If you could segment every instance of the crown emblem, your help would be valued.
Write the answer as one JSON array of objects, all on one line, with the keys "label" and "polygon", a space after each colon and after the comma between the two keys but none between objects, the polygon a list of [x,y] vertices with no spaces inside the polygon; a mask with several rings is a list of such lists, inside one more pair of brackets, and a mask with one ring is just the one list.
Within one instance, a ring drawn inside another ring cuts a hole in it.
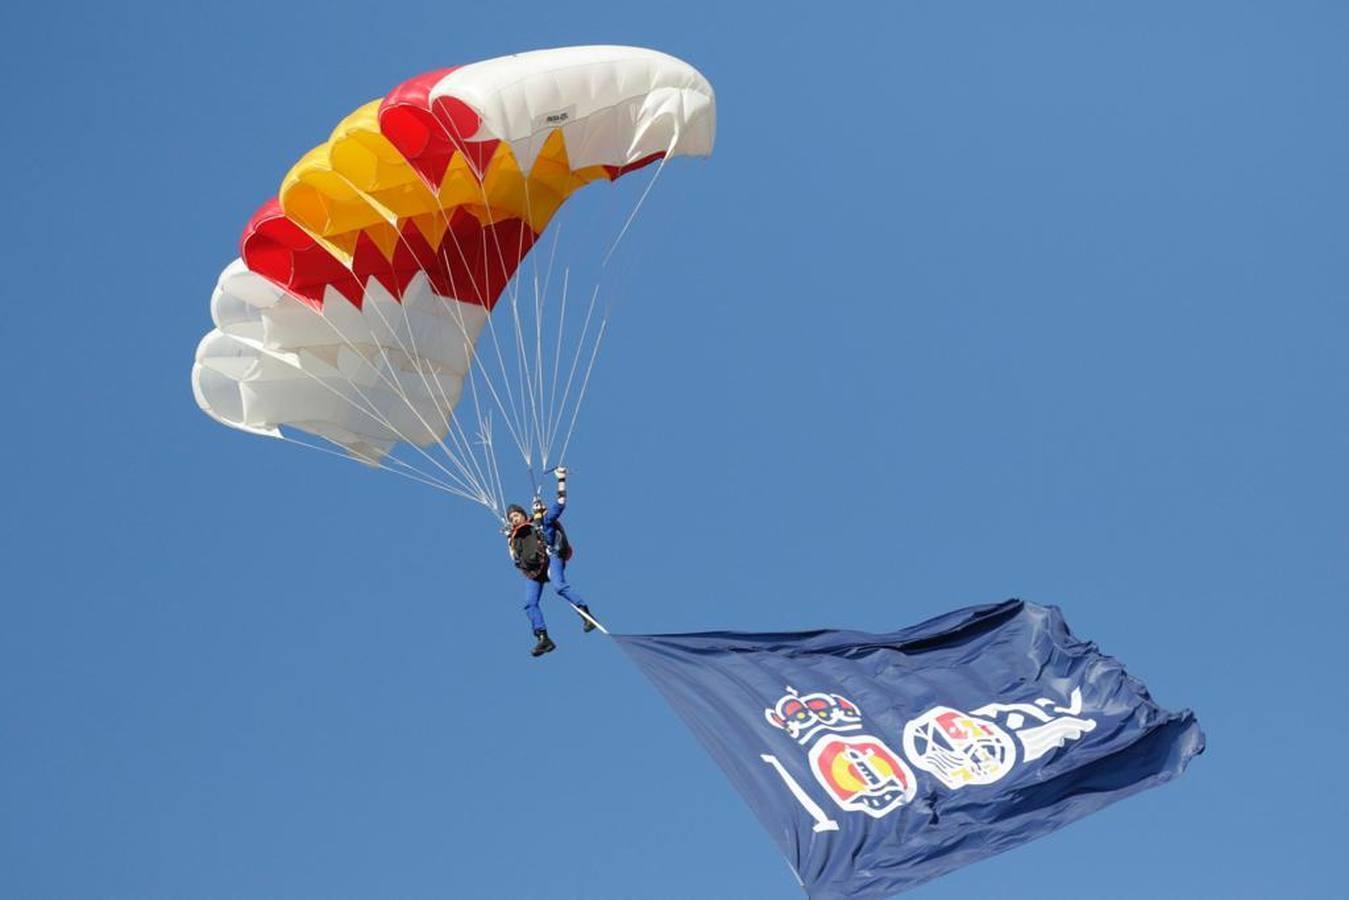
[{"label": "crown emblem", "polygon": [[785,731],[799,743],[804,744],[822,730],[839,732],[859,730],[861,726],[861,712],[852,702],[838,694],[819,692],[802,695],[789,686],[785,695],[776,702],[775,707],[764,709],[765,717],[770,724]]}]

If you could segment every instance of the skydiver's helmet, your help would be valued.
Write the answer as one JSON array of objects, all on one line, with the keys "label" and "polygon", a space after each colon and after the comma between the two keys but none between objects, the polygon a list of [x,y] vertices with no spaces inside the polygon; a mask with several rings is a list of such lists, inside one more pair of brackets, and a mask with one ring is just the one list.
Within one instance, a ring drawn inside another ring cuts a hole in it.
[{"label": "skydiver's helmet", "polygon": [[535,497],[532,503],[533,518],[535,522],[542,520],[546,511],[546,506],[540,498]]},{"label": "skydiver's helmet", "polygon": [[527,522],[529,519],[529,513],[521,506],[517,504],[512,504],[507,507],[506,515],[507,523],[510,524],[511,515],[514,513],[519,513]]}]

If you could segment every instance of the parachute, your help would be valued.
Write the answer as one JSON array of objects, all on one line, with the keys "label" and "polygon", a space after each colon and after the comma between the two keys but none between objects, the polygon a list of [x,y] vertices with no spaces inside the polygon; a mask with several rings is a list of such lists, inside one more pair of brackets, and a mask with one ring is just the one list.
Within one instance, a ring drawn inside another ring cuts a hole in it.
[{"label": "parachute", "polygon": [[[640,48],[593,46],[536,51],[425,73],[357,109],[339,123],[328,140],[303,156],[245,226],[238,258],[222,271],[210,303],[214,328],[199,343],[191,380],[198,405],[218,422],[247,432],[304,443],[286,432],[297,431],[322,439],[315,445],[476,500],[499,515],[504,502],[499,465],[491,454],[493,410],[504,420],[527,465],[547,466],[563,417],[558,409],[541,410],[544,387],[543,340],[531,358],[515,311],[513,336],[498,340],[491,315],[523,261],[569,196],[590,182],[609,181],[672,157],[710,155],[715,133],[715,97],[709,82],[692,66],[665,54]],[[492,353],[504,371],[509,356],[521,360],[518,385],[470,377],[483,369],[477,346],[485,328],[493,333]],[[562,393],[553,385],[547,396],[580,404],[574,386],[579,349]],[[400,443],[431,464],[430,470],[393,454]],[[455,411],[466,393],[472,395],[473,417]],[[597,353],[602,330],[588,332]]]}]

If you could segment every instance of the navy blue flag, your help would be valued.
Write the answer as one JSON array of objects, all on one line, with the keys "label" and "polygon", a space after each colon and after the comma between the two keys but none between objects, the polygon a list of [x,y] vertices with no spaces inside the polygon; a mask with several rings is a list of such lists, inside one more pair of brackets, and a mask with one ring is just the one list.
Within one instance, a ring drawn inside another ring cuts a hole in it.
[{"label": "navy blue flag", "polygon": [[1055,830],[1114,801],[1176,777],[1204,747],[1204,737],[1192,712],[1169,713],[1115,660],[1070,633],[1059,609],[1014,600],[956,611],[890,634],[832,631],[755,634],[723,632],[615,637],[705,746],[781,848],[811,899],[881,898]]}]

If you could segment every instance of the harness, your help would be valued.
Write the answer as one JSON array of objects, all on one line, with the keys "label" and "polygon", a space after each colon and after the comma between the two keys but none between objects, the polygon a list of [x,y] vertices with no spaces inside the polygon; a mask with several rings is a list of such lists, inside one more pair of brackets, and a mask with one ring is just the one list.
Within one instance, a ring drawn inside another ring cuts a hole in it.
[{"label": "harness", "polygon": [[549,564],[548,546],[541,531],[531,522],[527,522],[513,528],[508,540],[509,550],[516,566],[526,578],[539,581],[546,581]]},{"label": "harness", "polygon": [[[575,552],[564,527],[559,519],[555,518],[551,526],[554,530],[554,538],[550,543],[546,539],[546,534],[544,535],[550,554],[555,556],[564,563],[569,562]],[[534,504],[532,522],[542,533],[545,510],[537,497]]]}]

